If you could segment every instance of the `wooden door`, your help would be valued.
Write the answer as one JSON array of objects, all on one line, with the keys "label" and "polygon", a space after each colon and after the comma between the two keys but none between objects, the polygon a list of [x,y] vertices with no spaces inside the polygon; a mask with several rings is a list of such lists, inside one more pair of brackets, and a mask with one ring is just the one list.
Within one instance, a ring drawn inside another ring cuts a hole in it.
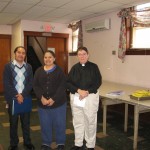
[{"label": "wooden door", "polygon": [[53,49],[55,50],[56,60],[57,65],[61,67],[65,74],[69,73],[68,72],[68,61],[66,49],[65,45],[66,41],[65,40],[67,39],[60,37],[47,37],[47,49]]},{"label": "wooden door", "polygon": [[0,35],[0,93],[1,93],[5,92],[3,90],[3,73],[5,64],[9,62],[11,57],[11,36],[9,35]]}]

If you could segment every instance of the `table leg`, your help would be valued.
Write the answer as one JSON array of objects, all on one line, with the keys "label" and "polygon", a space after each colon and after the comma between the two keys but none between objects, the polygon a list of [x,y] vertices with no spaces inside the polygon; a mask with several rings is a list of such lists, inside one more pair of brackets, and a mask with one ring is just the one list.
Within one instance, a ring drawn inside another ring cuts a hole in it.
[{"label": "table leg", "polygon": [[107,105],[104,104],[103,107],[103,134],[106,135],[106,126],[107,122],[106,124],[107,112]]},{"label": "table leg", "polygon": [[124,132],[127,132],[128,120],[128,105],[129,104],[125,103],[125,114],[124,127]]},{"label": "table leg", "polygon": [[136,105],[134,107],[134,135],[133,148],[135,150],[137,149],[138,135],[138,130],[139,116],[139,107],[140,106]]}]

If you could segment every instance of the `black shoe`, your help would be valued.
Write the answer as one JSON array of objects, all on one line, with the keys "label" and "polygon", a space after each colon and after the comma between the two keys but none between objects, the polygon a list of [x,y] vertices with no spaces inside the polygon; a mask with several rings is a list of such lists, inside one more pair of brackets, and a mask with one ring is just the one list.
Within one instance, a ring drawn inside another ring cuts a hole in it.
[{"label": "black shoe", "polygon": [[83,145],[82,147],[76,146],[73,147],[69,150],[83,150]]},{"label": "black shoe", "polygon": [[25,149],[28,150],[35,150],[35,148],[33,144],[24,144]]},{"label": "black shoe", "polygon": [[9,145],[8,150],[18,150],[18,146],[10,146]]},{"label": "black shoe", "polygon": [[58,145],[57,150],[65,150],[65,146],[63,145]]},{"label": "black shoe", "polygon": [[46,145],[42,145],[41,148],[41,150],[51,150],[51,148],[50,147]]}]

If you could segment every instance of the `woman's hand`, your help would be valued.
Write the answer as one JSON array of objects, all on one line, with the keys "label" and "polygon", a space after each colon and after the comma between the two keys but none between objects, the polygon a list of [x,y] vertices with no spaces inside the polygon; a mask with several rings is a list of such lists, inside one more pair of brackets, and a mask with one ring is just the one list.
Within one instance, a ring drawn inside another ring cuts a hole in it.
[{"label": "woman's hand", "polygon": [[54,100],[50,98],[48,101],[48,106],[52,106],[53,105],[55,101]]},{"label": "woman's hand", "polygon": [[48,100],[42,96],[41,101],[43,105],[48,105]]}]

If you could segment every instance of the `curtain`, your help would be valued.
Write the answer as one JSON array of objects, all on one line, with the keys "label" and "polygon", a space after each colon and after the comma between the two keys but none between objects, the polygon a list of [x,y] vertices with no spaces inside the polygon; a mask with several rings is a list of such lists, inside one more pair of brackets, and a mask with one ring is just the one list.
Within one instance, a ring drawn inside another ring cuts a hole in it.
[{"label": "curtain", "polygon": [[132,26],[145,27],[150,27],[150,8],[146,8],[138,10],[134,10],[136,9],[134,7],[130,7],[130,8],[123,9],[118,13],[118,17],[122,18],[121,19],[120,35],[119,40],[118,56],[122,61],[123,63],[125,59],[126,47],[126,19],[130,19],[131,23]]},{"label": "curtain", "polygon": [[121,23],[120,34],[119,39],[119,43],[118,56],[122,61],[123,62],[124,62],[126,49],[126,31],[125,18],[122,18]]},{"label": "curtain", "polygon": [[132,8],[125,8],[127,9],[123,9],[118,13],[118,17],[122,18],[121,19],[121,25],[120,29],[119,42],[118,55],[118,59],[119,57],[122,61],[123,63],[125,61],[126,47],[126,40],[127,36],[126,27],[126,18],[128,18],[128,15]]},{"label": "curtain", "polygon": [[78,47],[84,46],[83,45],[83,38],[82,25],[82,21],[81,20],[75,23],[76,24],[73,23],[69,24],[68,27],[69,28],[73,29],[72,30],[72,32],[77,31],[75,30],[79,29],[78,38]]},{"label": "curtain", "polygon": [[79,24],[79,28],[78,39],[78,47],[82,47],[83,45],[83,38],[82,25],[82,21],[79,21],[78,24]]},{"label": "curtain", "polygon": [[150,8],[145,8],[143,9],[130,11],[128,15],[132,22],[133,22],[133,26],[146,27],[150,27]]}]

